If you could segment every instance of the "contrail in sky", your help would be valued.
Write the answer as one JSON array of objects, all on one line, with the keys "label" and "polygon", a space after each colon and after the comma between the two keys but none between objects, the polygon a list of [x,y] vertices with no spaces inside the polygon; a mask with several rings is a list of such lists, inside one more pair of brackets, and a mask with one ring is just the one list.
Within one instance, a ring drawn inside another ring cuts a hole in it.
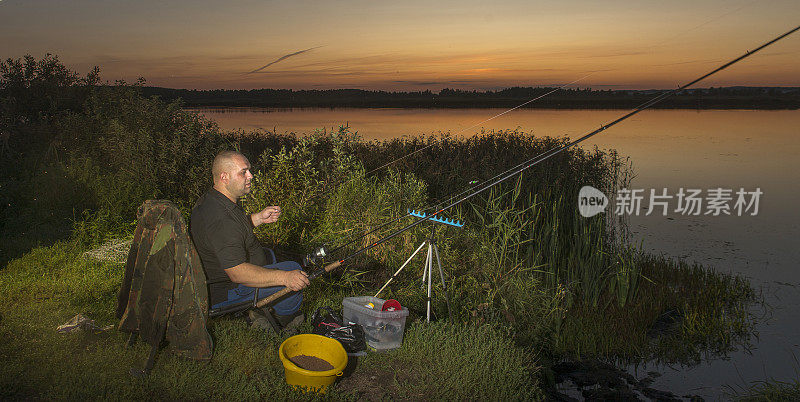
[{"label": "contrail in sky", "polygon": [[270,66],[286,59],[290,57],[298,55],[312,50],[318,48],[323,47],[321,46],[318,46],[299,51],[285,55],[259,68],[249,72],[246,74],[251,74],[262,70]]}]

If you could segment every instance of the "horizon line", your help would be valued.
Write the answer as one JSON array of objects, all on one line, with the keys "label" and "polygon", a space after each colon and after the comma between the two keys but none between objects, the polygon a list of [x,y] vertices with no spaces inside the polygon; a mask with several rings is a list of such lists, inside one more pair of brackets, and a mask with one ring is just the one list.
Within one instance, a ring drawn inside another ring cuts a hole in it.
[{"label": "horizon line", "polygon": [[[445,87],[441,89],[400,90],[380,89],[369,89],[350,87],[340,87],[323,89],[285,88],[267,88],[267,87],[244,89],[217,88],[209,89],[181,88],[151,85],[142,85],[143,88],[157,88],[173,90],[200,91],[254,91],[258,90],[293,91],[325,91],[348,90],[371,92],[404,93],[429,92],[436,93],[445,90],[449,90],[465,92],[475,92],[479,93],[494,92],[517,88],[524,89],[555,88],[563,86],[563,84],[550,84],[548,85],[499,87],[495,89],[462,89],[454,87]],[[626,91],[632,91],[639,92],[672,90],[675,88],[650,88],[646,89],[616,88],[617,84],[605,84],[605,85],[578,87],[569,87],[561,89],[568,89]],[[782,85],[777,86],[773,85],[766,86],[760,85],[732,85],[728,86],[715,86],[687,88],[683,90],[716,89],[741,88],[764,89],[800,89],[800,86]]]}]

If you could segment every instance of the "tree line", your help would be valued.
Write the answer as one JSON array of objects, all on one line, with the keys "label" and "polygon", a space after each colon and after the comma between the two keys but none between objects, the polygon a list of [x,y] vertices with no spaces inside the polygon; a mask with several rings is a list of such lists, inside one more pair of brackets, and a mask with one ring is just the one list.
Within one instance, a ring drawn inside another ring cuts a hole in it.
[{"label": "tree line", "polygon": [[[377,90],[345,89],[313,90],[272,89],[228,90],[223,89],[209,90],[174,89],[159,87],[145,86],[142,93],[147,96],[157,96],[166,101],[181,100],[185,106],[196,107],[352,107],[361,108],[384,107],[417,108],[474,108],[479,107],[510,108],[545,94],[557,88],[551,87],[515,87],[494,91],[469,91],[457,89],[443,89],[437,92],[429,91],[392,92]],[[746,87],[729,87],[688,89],[657,104],[655,108],[704,109],[796,109],[800,106],[800,87]],[[653,98],[663,90],[607,90],[564,88],[525,106],[529,108],[586,109],[633,108]]]}]

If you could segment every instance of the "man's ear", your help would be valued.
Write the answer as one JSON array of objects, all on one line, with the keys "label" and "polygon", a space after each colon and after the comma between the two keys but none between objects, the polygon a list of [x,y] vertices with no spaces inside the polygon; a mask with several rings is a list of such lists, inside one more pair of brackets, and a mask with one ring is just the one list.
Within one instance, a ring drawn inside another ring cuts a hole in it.
[{"label": "man's ear", "polygon": [[228,181],[230,177],[228,172],[221,172],[220,175],[220,181]]}]

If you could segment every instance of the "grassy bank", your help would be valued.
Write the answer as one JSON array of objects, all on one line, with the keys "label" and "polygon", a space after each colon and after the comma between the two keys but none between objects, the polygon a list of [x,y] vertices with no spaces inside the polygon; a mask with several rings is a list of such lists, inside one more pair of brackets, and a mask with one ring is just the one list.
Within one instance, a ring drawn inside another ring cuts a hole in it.
[{"label": "grassy bank", "polygon": [[[94,261],[83,254],[111,239],[125,239],[133,231],[136,207],[145,199],[166,198],[176,202],[187,217],[194,200],[210,186],[210,161],[220,149],[238,148],[250,158],[256,172],[251,193],[242,203],[251,212],[268,205],[281,205],[284,212],[277,223],[256,230],[262,242],[292,257],[323,243],[343,246],[336,258],[342,258],[407,223],[406,209],[425,209],[532,156],[564,144],[567,139],[541,138],[515,131],[482,133],[470,138],[424,137],[367,143],[345,128],[331,134],[283,135],[221,131],[214,122],[181,110],[180,105],[142,96],[137,86],[97,87],[90,77],[52,74],[53,59],[34,63],[25,85],[9,85],[20,79],[6,63],[1,86],[4,130],[11,131],[10,152],[3,155],[0,279],[1,395],[10,398],[83,398],[166,399],[302,397],[285,386],[276,352],[283,337],[248,330],[239,318],[212,319],[211,330],[216,342],[215,358],[207,365],[183,361],[163,352],[151,377],[135,381],[126,371],[144,362],[145,348],[125,349],[122,335],[114,331],[60,335],[53,329],[79,312],[96,320],[102,326],[113,323],[113,307],[124,267],[119,263]],[[747,307],[758,298],[745,279],[643,253],[629,244],[625,225],[609,214],[582,218],[574,202],[582,185],[591,185],[610,195],[631,176],[626,162],[612,151],[572,149],[447,211],[446,216],[467,222],[463,229],[436,229],[453,309],[453,323],[446,323],[448,309],[438,284],[432,309],[438,323],[426,325],[419,322],[426,296],[419,286],[422,263],[412,264],[383,295],[398,299],[412,311],[402,349],[363,358],[353,376],[338,383],[328,398],[347,399],[391,397],[417,399],[422,395],[450,399],[535,399],[543,397],[553,363],[566,359],[655,360],[693,364],[706,357],[720,356],[748,342],[753,323]],[[319,279],[305,292],[307,314],[322,305],[340,307],[342,297],[373,294],[430,233],[430,226],[421,225],[348,261],[339,272]],[[41,86],[55,94],[42,103],[28,88]],[[372,170],[412,151],[419,151],[388,169]],[[391,219],[399,222],[361,237]],[[53,102],[68,96],[73,102]]]},{"label": "grassy bank", "polygon": [[[162,353],[156,369],[146,379],[135,379],[128,374],[129,368],[142,366],[149,349],[141,343],[130,349],[125,347],[125,336],[115,330],[58,334],[54,329],[79,312],[95,319],[100,327],[114,323],[113,306],[123,269],[121,264],[95,261],[84,257],[74,243],[61,242],[51,247],[37,249],[15,260],[0,273],[0,313],[0,354],[4,363],[0,368],[0,398],[87,399],[101,398],[122,399],[261,399],[268,395],[282,399],[304,398],[283,383],[283,370],[276,349],[284,337],[249,329],[243,319],[223,318],[212,321],[211,332],[215,340],[215,355],[209,364],[199,364]],[[480,326],[414,323],[407,327],[403,349],[388,354],[371,354],[360,361],[358,370],[370,374],[343,381],[327,399],[346,400],[383,395],[412,400],[420,396],[463,399],[481,398],[528,399],[541,395],[535,379],[536,367],[530,355],[514,344],[506,329],[488,325]],[[326,301],[312,298],[308,308]],[[327,293],[326,289],[317,286],[312,292]],[[327,300],[342,300],[332,295]],[[489,359],[495,364],[484,364]]]}]

